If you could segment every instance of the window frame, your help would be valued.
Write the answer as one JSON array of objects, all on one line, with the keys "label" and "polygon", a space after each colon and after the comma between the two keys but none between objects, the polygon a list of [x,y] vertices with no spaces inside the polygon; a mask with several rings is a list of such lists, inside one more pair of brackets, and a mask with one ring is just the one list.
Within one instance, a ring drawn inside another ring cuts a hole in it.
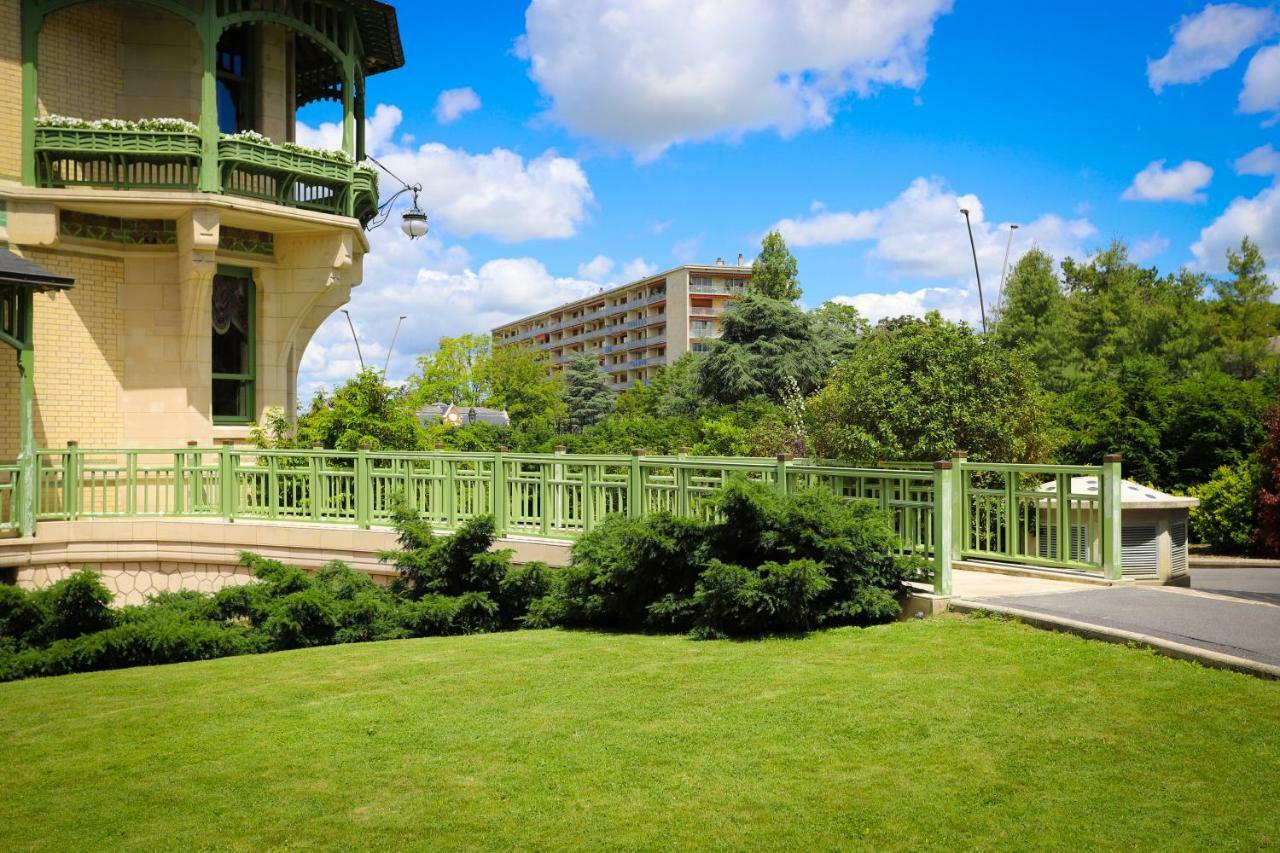
[{"label": "window frame", "polygon": [[[248,370],[244,373],[218,373],[210,371],[210,413],[213,425],[242,425],[256,423],[256,392],[257,344],[256,340],[257,326],[256,318],[257,308],[256,282],[251,268],[218,264],[216,271],[217,276],[235,277],[247,280],[248,337],[247,354]],[[246,415],[218,415],[213,412],[213,384],[218,381],[243,381],[245,388]],[[211,342],[211,355],[213,343],[212,318],[210,322]],[[209,299],[212,306],[213,293],[211,289]]]}]

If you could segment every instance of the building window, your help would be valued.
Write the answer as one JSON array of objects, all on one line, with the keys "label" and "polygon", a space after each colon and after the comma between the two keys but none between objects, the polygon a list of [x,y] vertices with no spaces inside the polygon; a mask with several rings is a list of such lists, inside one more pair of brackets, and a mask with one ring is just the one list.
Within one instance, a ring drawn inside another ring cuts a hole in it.
[{"label": "building window", "polygon": [[250,42],[253,30],[250,26],[237,26],[225,31],[219,40],[217,47],[216,98],[219,132],[232,134],[253,128],[253,108]]},{"label": "building window", "polygon": [[251,270],[220,266],[213,280],[212,299],[212,413],[215,423],[246,423],[254,420],[255,337],[255,290]]}]

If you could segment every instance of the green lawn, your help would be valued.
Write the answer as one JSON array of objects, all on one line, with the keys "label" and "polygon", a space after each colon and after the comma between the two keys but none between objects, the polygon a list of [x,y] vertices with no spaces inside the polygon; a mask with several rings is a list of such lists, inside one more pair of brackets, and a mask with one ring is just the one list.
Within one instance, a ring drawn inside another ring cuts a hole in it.
[{"label": "green lawn", "polygon": [[351,847],[485,848],[836,847],[1256,848],[1280,845],[1280,684],[990,619],[946,617],[864,630],[834,630],[803,639],[744,643],[547,631],[354,645],[0,685],[1,849]]}]

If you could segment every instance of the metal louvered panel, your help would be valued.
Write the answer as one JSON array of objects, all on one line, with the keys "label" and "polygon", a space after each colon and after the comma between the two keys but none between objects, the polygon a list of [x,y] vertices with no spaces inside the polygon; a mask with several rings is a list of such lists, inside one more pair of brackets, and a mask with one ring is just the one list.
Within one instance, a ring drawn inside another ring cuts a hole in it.
[{"label": "metal louvered panel", "polygon": [[[1088,525],[1071,525],[1070,550],[1070,561],[1087,562],[1091,560],[1091,545]],[[1037,540],[1037,555],[1043,559],[1063,559],[1058,550],[1056,526],[1040,525]]]},{"label": "metal louvered panel", "polygon": [[1185,574],[1188,569],[1187,524],[1184,520],[1170,524],[1171,548],[1171,574],[1176,575]]},{"label": "metal louvered panel", "polygon": [[1155,525],[1145,524],[1122,525],[1122,560],[1123,574],[1127,576],[1155,576],[1158,571],[1158,542]]}]

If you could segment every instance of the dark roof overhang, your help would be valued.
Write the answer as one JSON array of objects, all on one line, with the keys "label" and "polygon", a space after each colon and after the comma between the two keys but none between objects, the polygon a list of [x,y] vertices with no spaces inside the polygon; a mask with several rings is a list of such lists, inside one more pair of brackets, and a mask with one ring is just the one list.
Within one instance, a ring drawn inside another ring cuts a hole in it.
[{"label": "dark roof overhang", "polygon": [[0,285],[27,287],[38,291],[51,290],[66,290],[74,286],[74,278],[53,273],[36,264],[0,247]]}]

